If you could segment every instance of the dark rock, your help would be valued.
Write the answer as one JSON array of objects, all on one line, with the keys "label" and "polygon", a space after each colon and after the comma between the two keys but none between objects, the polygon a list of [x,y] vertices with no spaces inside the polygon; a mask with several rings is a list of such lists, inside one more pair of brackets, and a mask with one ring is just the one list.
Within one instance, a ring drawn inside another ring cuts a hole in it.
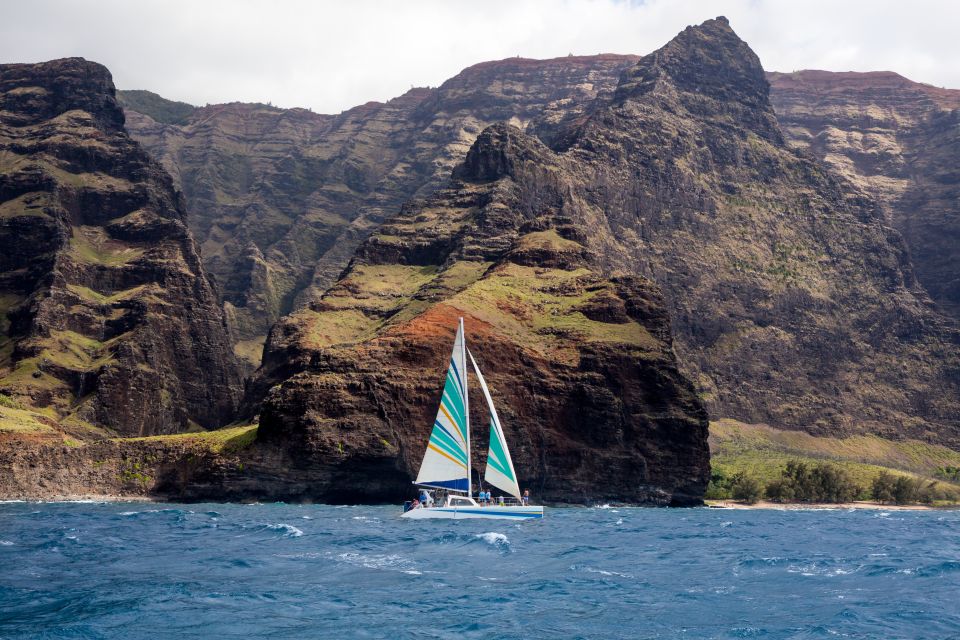
[{"label": "dark rock", "polygon": [[39,64],[0,65],[0,248],[0,308],[5,349],[0,362],[0,390],[29,406],[50,409],[64,422],[129,435],[174,433],[198,426],[215,428],[231,418],[242,388],[221,310],[184,221],[183,206],[169,176],[123,131],[124,115],[115,99],[111,76],[103,66],[75,58]]}]

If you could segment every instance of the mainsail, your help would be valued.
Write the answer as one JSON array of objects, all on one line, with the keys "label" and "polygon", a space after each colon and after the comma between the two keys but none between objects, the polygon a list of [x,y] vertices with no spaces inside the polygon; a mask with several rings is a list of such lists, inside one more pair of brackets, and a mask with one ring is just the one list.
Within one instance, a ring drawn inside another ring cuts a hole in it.
[{"label": "mainsail", "polygon": [[465,492],[470,492],[470,468],[468,402],[466,356],[462,318],[455,339],[440,406],[427,447],[415,484],[419,485]]},{"label": "mainsail", "polygon": [[485,476],[485,480],[490,484],[521,500],[521,495],[512,461],[504,434],[490,394],[484,379],[474,358],[470,352],[470,359],[487,402],[490,413],[490,441]]}]

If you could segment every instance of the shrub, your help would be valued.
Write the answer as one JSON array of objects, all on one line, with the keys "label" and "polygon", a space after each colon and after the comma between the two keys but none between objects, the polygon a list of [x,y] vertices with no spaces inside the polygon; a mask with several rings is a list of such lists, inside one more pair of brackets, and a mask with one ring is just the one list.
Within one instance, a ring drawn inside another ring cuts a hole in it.
[{"label": "shrub", "polygon": [[910,478],[906,476],[901,476],[896,479],[893,488],[893,499],[896,504],[906,504],[912,502],[916,502],[919,496],[921,485],[921,481]]},{"label": "shrub", "polygon": [[804,462],[789,461],[782,473],[781,479],[773,482],[767,487],[767,494],[773,499],[779,501],[818,502],[831,503],[846,502],[852,500],[861,492],[861,488],[853,481],[845,470],[830,464],[818,464],[811,467]]},{"label": "shrub", "polygon": [[952,466],[944,466],[936,469],[933,476],[950,482],[960,483],[960,467]]},{"label": "shrub", "polygon": [[765,490],[766,496],[771,500],[777,502],[789,502],[794,500],[794,494],[792,484],[785,479],[781,479],[775,480],[768,484]]},{"label": "shrub", "polygon": [[896,481],[893,475],[886,471],[882,471],[874,480],[871,486],[871,490],[870,494],[873,499],[882,503],[889,503],[894,502],[894,489]]},{"label": "shrub", "polygon": [[711,472],[711,477],[705,492],[705,499],[716,500],[723,500],[731,498],[730,483],[730,479],[721,472],[715,470]]},{"label": "shrub", "polygon": [[731,493],[733,498],[744,502],[748,504],[754,504],[762,498],[763,494],[763,490],[758,480],[754,477],[739,473],[731,480]]}]

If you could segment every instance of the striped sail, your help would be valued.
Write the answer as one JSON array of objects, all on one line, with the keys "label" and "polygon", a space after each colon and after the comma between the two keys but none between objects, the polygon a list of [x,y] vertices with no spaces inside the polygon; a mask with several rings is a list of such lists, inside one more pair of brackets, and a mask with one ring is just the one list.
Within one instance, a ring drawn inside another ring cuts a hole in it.
[{"label": "striped sail", "polygon": [[490,441],[485,476],[485,480],[490,484],[521,500],[521,495],[512,461],[504,434],[495,408],[487,386],[476,362],[470,352],[470,359],[487,402],[490,413]]},{"label": "striped sail", "polygon": [[415,484],[464,492],[468,492],[470,487],[469,468],[469,425],[467,415],[468,407],[465,348],[462,318],[455,340],[439,409],[428,444]]}]

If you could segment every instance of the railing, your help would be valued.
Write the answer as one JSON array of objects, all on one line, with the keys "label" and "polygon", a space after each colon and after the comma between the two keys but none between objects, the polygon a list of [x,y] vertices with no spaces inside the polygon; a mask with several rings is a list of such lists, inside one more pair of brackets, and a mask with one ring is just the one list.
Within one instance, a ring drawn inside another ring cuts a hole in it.
[{"label": "railing", "polygon": [[498,496],[494,496],[488,501],[481,500],[478,498],[474,498],[477,503],[482,506],[523,506],[523,502],[511,496],[504,497]]}]

